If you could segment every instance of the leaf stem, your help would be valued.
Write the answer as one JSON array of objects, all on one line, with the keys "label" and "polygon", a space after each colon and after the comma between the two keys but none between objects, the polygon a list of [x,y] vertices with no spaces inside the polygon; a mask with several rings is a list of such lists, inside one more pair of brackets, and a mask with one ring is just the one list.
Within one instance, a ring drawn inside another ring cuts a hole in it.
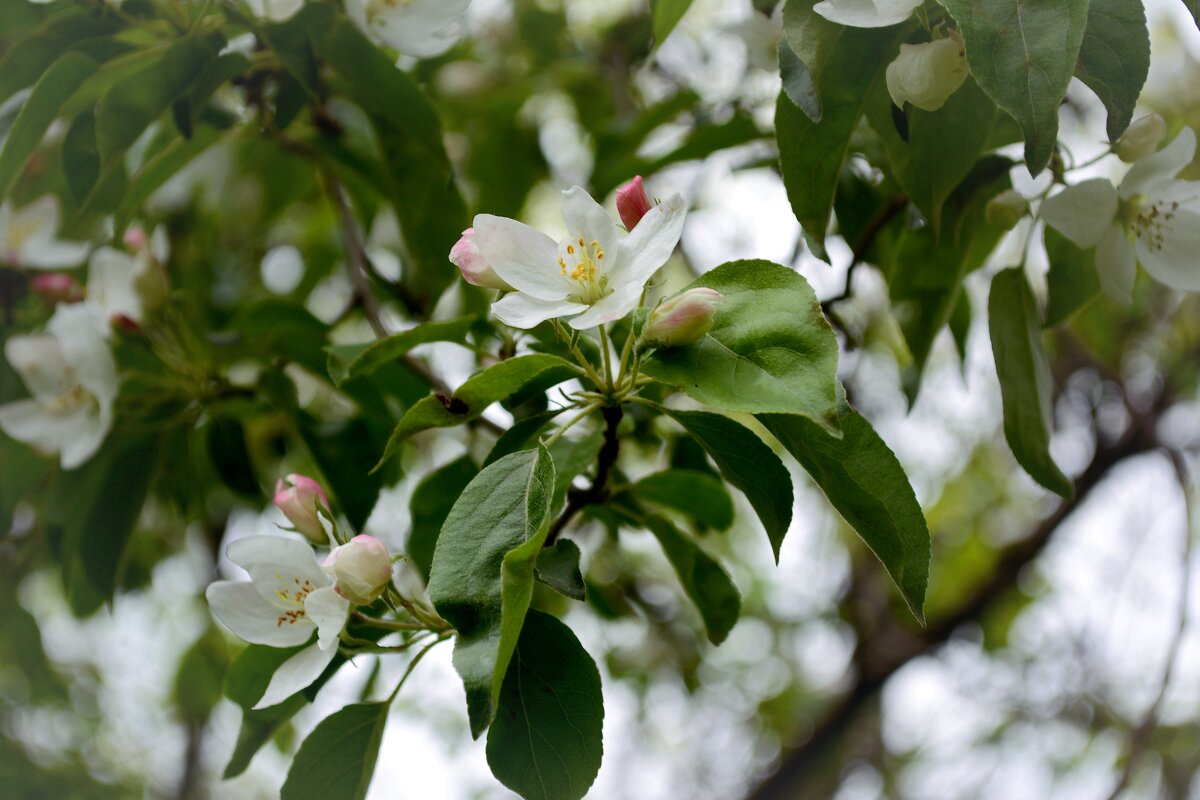
[{"label": "leaf stem", "polygon": [[448,632],[441,635],[434,641],[428,644],[415,655],[398,683],[389,696],[387,700],[389,704],[393,701],[417,665],[428,652],[435,646],[449,638],[450,634]]},{"label": "leaf stem", "polygon": [[543,442],[543,446],[549,448],[570,428],[590,414],[602,405],[602,403],[593,401],[584,406],[577,415],[569,420],[551,435],[548,439]]},{"label": "leaf stem", "polygon": [[611,392],[614,388],[610,349],[610,345],[607,333],[607,326],[602,324],[598,327],[605,382],[605,388]]}]

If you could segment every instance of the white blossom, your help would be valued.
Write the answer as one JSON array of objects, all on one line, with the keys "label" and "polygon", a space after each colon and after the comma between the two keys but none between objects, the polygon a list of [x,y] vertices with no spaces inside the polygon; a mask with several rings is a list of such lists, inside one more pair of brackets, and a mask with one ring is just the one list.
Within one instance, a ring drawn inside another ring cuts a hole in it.
[{"label": "white blossom", "polygon": [[0,203],[0,263],[11,267],[31,269],[56,269],[78,266],[86,256],[90,246],[86,243],[70,242],[56,239],[60,221],[60,210],[57,202],[53,196],[47,195],[21,208],[14,208],[10,202]]},{"label": "white blossom", "polygon": [[830,21],[846,26],[865,28],[884,27],[897,24],[909,18],[915,9],[921,5],[924,0],[824,0],[813,6],[813,10]]},{"label": "white blossom", "polygon": [[455,44],[461,34],[460,20],[471,0],[346,0],[346,11],[351,20],[368,36],[404,54],[421,58],[439,55]]}]

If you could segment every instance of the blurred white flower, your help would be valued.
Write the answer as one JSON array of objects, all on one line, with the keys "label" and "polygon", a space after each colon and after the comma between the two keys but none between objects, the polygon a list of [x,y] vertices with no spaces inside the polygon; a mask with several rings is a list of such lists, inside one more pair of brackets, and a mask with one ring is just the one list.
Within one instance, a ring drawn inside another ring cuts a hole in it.
[{"label": "blurred white flower", "polygon": [[1179,180],[1174,177],[1194,160],[1197,140],[1192,128],[1186,128],[1164,149],[1135,162],[1116,189],[1108,179],[1091,179],[1069,187],[1042,203],[1039,213],[1043,220],[1081,248],[1096,247],[1096,267],[1105,293],[1118,302],[1129,303],[1138,261],[1160,283],[1182,290],[1200,291],[1200,182]]},{"label": "blurred white flower", "polygon": [[318,637],[315,643],[294,655],[277,668],[263,695],[253,708],[263,708],[275,705],[308,686],[320,675],[336,655],[339,636],[345,625],[350,603],[333,589],[330,578],[322,569],[309,545],[289,538],[259,535],[237,540],[228,546],[228,558],[249,572],[251,581],[218,581],[210,584],[205,593],[212,613],[236,635],[247,642],[275,647],[292,647],[307,642],[315,629]]},{"label": "blurred white flower", "polygon": [[687,207],[678,193],[647,212],[630,233],[625,234],[606,211],[579,186],[563,192],[562,212],[569,236],[558,243],[546,235],[516,220],[483,214],[474,217],[475,242],[482,255],[501,278],[516,289],[491,306],[496,317],[509,326],[529,329],[550,318],[570,317],[570,326],[582,331],[624,317],[637,306],[647,280],[670,258],[682,232]]},{"label": "blurred white flower", "polygon": [[938,110],[965,82],[968,72],[963,43],[955,32],[949,37],[915,45],[901,44],[899,54],[886,68],[886,86],[896,106],[902,109],[906,102],[919,109],[932,112]]},{"label": "blurred white flower", "polygon": [[55,269],[77,266],[84,260],[90,244],[57,240],[56,236],[60,222],[59,205],[53,196],[47,195],[21,208],[13,208],[10,202],[0,203],[0,262],[10,267],[34,269]]},{"label": "blurred white flower", "polygon": [[123,317],[137,324],[144,322],[147,313],[152,312],[166,301],[169,289],[162,261],[166,258],[168,247],[163,229],[159,228],[148,242],[140,230],[133,230],[124,238],[132,253],[107,246],[99,248],[92,253],[88,263],[87,299],[101,307],[110,318]]},{"label": "blurred white flower", "polygon": [[814,11],[831,21],[845,26],[867,28],[890,26],[905,21],[924,0],[824,0],[812,7]]},{"label": "blurred white flower", "polygon": [[99,307],[86,303],[58,304],[44,334],[11,336],[5,343],[5,358],[21,377],[33,397],[0,405],[0,428],[9,436],[47,453],[58,454],[63,469],[72,469],[86,462],[98,449],[112,426],[114,404],[118,391],[117,369],[107,341],[109,327],[107,318]]},{"label": "blurred white flower", "polygon": [[461,34],[460,20],[471,0],[346,0],[346,11],[351,20],[368,36],[406,55],[423,58],[441,54],[455,44]]},{"label": "blurred white flower", "polygon": [[274,21],[282,21],[290,17],[303,6],[305,0],[245,0],[251,11],[257,17]]}]

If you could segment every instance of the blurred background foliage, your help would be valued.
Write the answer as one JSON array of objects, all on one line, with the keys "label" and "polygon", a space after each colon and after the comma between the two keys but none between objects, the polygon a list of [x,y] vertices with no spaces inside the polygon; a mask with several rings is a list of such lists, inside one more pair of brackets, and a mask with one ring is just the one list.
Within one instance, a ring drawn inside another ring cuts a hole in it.
[{"label": "blurred background foliage", "polygon": [[[781,187],[772,126],[778,83],[774,3],[696,0],[667,41],[658,43],[646,2],[476,0],[463,41],[437,58],[402,61],[413,105],[389,108],[371,91],[390,59],[327,51],[335,73],[306,88],[278,63],[289,29],[279,25],[270,51],[243,37],[236,81],[172,107],[173,121],[133,135],[126,158],[105,161],[88,146],[87,115],[48,133],[15,185],[18,201],[52,192],[63,200],[64,237],[90,239],[102,218],[168,232],[171,297],[166,325],[122,332],[116,356],[133,377],[108,444],[85,468],[69,474],[0,435],[0,794],[10,798],[271,797],[301,736],[334,707],[370,693],[380,675],[348,669],[292,719],[264,720],[257,735],[270,743],[252,762],[235,764],[240,710],[221,693],[237,645],[212,623],[202,596],[229,533],[269,529],[280,520],[266,502],[275,477],[292,471],[322,476],[349,521],[398,548],[439,518],[496,436],[483,424],[432,440],[368,477],[399,412],[430,391],[430,374],[400,363],[333,385],[327,347],[371,340],[362,304],[377,296],[389,326],[474,314],[484,336],[487,295],[458,281],[444,253],[476,210],[539,221],[555,215],[558,188],[581,182],[602,198],[634,173],[691,198],[693,212],[668,283],[734,258],[764,257],[798,267],[824,298],[852,295],[828,306],[843,342],[842,375],[848,394],[898,453],[928,514],[934,551],[925,629],[912,622],[881,569],[798,469],[797,516],[776,568],[741,495],[733,528],[717,533],[672,508],[728,566],[744,598],[741,620],[722,647],[712,648],[648,534],[616,540],[596,518],[575,535],[587,554],[588,608],[569,616],[606,678],[606,756],[593,797],[700,798],[1190,797],[1200,791],[1200,635],[1183,621],[1196,604],[1187,477],[1200,436],[1196,392],[1200,314],[1195,301],[1141,277],[1130,308],[1096,297],[1046,337],[1057,389],[1054,456],[1077,479],[1075,500],[1051,498],[1017,469],[1001,437],[998,391],[986,335],[984,276],[1020,261],[1021,228],[971,280],[946,332],[919,334],[923,262],[902,255],[917,232],[907,212],[883,220],[851,285],[845,269],[862,231],[899,190],[874,130],[862,124],[840,182],[830,269],[809,254]],[[503,797],[466,733],[457,679],[445,658],[419,676],[393,716],[371,797]],[[1179,126],[1200,126],[1200,37],[1179,2],[1149,2],[1154,58],[1143,104]],[[659,464],[713,472],[705,456],[679,431],[633,414],[620,468],[630,481]],[[27,32],[67,6],[0,0],[0,64],[34,68]],[[1063,110],[1064,135],[1081,161],[1100,148],[1104,109],[1076,83]],[[6,336],[39,326],[49,312],[15,272],[1,271]],[[346,275],[343,204],[356,208],[373,270],[366,290]],[[438,379],[454,385],[474,368],[470,350],[434,344],[420,351]],[[144,80],[138,61],[94,76],[93,98],[108,80]],[[0,132],[7,131],[23,96],[1,84]],[[0,361],[0,402],[21,396],[21,381]],[[421,149],[441,121],[448,164]],[[913,379],[914,341],[929,355],[919,393]],[[151,0],[125,0],[124,15],[153,17]],[[337,89],[317,114],[304,93]],[[540,607],[565,611],[566,601],[546,591]]]}]

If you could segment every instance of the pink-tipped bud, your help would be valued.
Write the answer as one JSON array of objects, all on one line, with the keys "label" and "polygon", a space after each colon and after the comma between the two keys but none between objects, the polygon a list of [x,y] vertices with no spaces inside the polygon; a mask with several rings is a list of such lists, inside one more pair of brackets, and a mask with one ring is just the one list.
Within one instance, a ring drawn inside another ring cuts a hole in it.
[{"label": "pink-tipped bud", "polygon": [[329,510],[328,499],[322,487],[312,478],[298,474],[291,474],[277,481],[273,502],[285,515],[297,531],[315,543],[322,544],[327,543],[327,535],[318,513],[318,508]]},{"label": "pink-tipped bud", "polygon": [[55,305],[61,302],[69,303],[80,301],[83,297],[83,290],[77,280],[72,276],[66,273],[47,273],[35,276],[30,283],[30,289],[49,305]]},{"label": "pink-tipped bud", "polygon": [[322,563],[323,568],[335,581],[335,590],[352,603],[358,605],[368,605],[378,598],[392,578],[392,561],[386,547],[380,540],[368,535],[358,535],[345,544],[334,548]]},{"label": "pink-tipped bud", "polygon": [[143,249],[147,243],[147,238],[143,229],[134,227],[127,230],[124,235],[123,240],[125,245],[131,250],[135,251]]},{"label": "pink-tipped bud", "polygon": [[651,314],[642,335],[644,344],[655,346],[668,347],[690,344],[704,337],[712,327],[716,306],[724,295],[712,289],[701,287],[688,290],[661,303]]},{"label": "pink-tipped bud", "polygon": [[616,193],[616,206],[620,217],[627,230],[632,231],[641,219],[653,208],[653,203],[645,191],[642,176],[637,176],[619,188]]},{"label": "pink-tipped bud", "polygon": [[480,287],[510,291],[514,288],[497,274],[481,253],[476,245],[474,227],[464,230],[462,236],[449,252],[449,260],[456,265],[467,282]]}]

